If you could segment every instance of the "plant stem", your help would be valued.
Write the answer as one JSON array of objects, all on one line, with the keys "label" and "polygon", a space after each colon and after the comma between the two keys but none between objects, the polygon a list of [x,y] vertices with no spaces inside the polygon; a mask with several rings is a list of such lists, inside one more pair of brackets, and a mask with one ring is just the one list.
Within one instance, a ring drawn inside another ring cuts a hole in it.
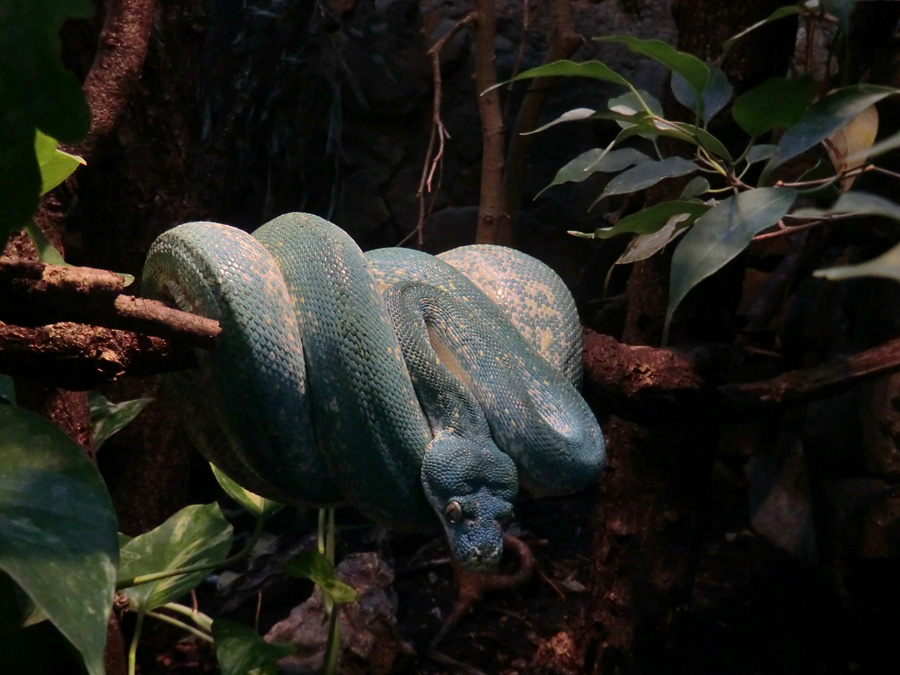
[{"label": "plant stem", "polygon": [[211,635],[205,631],[192,626],[175,618],[159,612],[149,611],[145,615],[161,621],[165,622],[182,629],[207,642],[213,643],[214,641]]},{"label": "plant stem", "polygon": [[223,560],[197,564],[181,568],[138,576],[117,582],[115,589],[119,590],[172,577],[229,566],[241,560],[250,553],[262,534],[265,518],[259,517],[256,522],[254,531],[244,548],[237,553]]},{"label": "plant stem", "polygon": [[133,636],[129,647],[128,658],[128,675],[135,675],[136,671],[136,654],[139,641],[142,630],[145,613],[142,610],[138,612]]},{"label": "plant stem", "polygon": [[207,615],[193,608],[177,603],[171,602],[162,607],[184,615],[192,619],[199,627],[208,632],[211,630],[213,619]]},{"label": "plant stem", "polygon": [[340,634],[338,620],[338,608],[336,604],[332,604],[329,620],[329,631],[323,668],[324,675],[335,675],[337,671],[340,648]]}]

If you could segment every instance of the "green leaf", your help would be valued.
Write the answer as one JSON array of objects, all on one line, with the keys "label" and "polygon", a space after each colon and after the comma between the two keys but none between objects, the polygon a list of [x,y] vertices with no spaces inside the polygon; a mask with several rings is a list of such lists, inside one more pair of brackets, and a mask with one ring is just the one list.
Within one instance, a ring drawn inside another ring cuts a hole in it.
[{"label": "green leaf", "polygon": [[322,589],[336,604],[340,604],[355,601],[358,594],[352,587],[337,579],[333,565],[325,556],[316,551],[302,553],[285,563],[284,570],[296,576],[309,579]]},{"label": "green leaf", "polygon": [[615,261],[614,265],[629,264],[644,260],[655,254],[680,235],[686,231],[690,224],[688,214],[675,214],[658,231],[647,234],[636,235],[626,248],[622,255]]},{"label": "green leaf", "polygon": [[239,622],[225,618],[220,618],[213,621],[212,632],[215,643],[216,653],[222,675],[278,675],[277,661],[297,651],[293,646],[284,644],[271,644],[262,639],[253,629]]},{"label": "green leaf", "polygon": [[494,85],[482,93],[486,93],[509,82],[546,77],[584,77],[606,81],[621,85],[628,88],[632,87],[629,81],[601,62],[597,61],[591,61],[578,63],[568,60],[561,60],[524,71],[508,81]]},{"label": "green leaf", "polygon": [[790,215],[797,217],[816,218],[846,214],[855,214],[861,216],[877,216],[889,218],[895,220],[900,220],[900,205],[883,197],[865,192],[851,191],[841,195],[834,204],[825,209],[809,207],[797,210]]},{"label": "green leaf", "polygon": [[8,375],[0,374],[0,404],[15,404],[16,402],[15,385],[12,377]]},{"label": "green leaf", "polygon": [[673,72],[670,84],[671,89],[676,100],[684,106],[697,114],[704,124],[708,122],[725,107],[732,97],[733,89],[724,73],[716,66],[708,65],[710,72],[710,80],[700,96],[681,75]]},{"label": "green leaf", "polygon": [[63,67],[59,56],[61,49],[59,33],[62,22],[68,17],[89,17],[93,12],[93,3],[88,0],[2,0],[0,7],[0,54],[7,55],[0,59],[0,186],[3,207],[0,211],[0,244],[6,241],[10,232],[21,228],[31,217],[37,206],[41,187],[41,176],[35,152],[35,130],[40,129],[49,135],[66,142],[74,142],[86,135],[89,125],[89,111],[78,79]]},{"label": "green leaf", "polygon": [[860,277],[881,277],[900,281],[900,243],[882,255],[864,263],[841,266],[817,270],[813,274],[814,276],[828,279],[834,281]]},{"label": "green leaf", "polygon": [[595,41],[610,42],[623,44],[631,51],[650,58],[667,67],[681,76],[696,93],[702,93],[706,88],[711,75],[708,65],[698,58],[691,54],[679,51],[667,43],[656,39],[645,39],[628,36],[605,36],[593,38]]},{"label": "green leaf", "polygon": [[671,137],[702,147],[713,155],[724,159],[730,162],[733,161],[731,154],[717,138],[705,130],[694,125],[646,116],[635,115],[633,119],[633,125],[626,128],[617,136],[613,144],[613,146],[635,135],[648,138],[660,135]]},{"label": "green leaf", "polygon": [[686,226],[710,209],[710,205],[694,201],[670,201],[657,204],[623,218],[614,227],[597,229],[593,234],[593,238],[604,239],[626,233],[647,234],[655,232],[664,226],[676,215],[685,215],[684,219],[678,220]]},{"label": "green leaf", "polygon": [[[205,505],[192,505],[182,509],[156,528],[131,540],[122,547],[122,564],[119,571],[119,582],[145,575],[184,568],[189,566],[213,563],[224,560],[233,543],[232,528],[223,517],[217,503]],[[131,610],[151,610],[178,599],[202,582],[210,574],[209,569],[171,577],[127,588],[122,592],[128,597]]]},{"label": "green leaf", "polygon": [[776,146],[772,144],[759,144],[751,147],[745,156],[745,160],[748,165],[769,159],[775,154]]},{"label": "green leaf", "polygon": [[652,114],[661,117],[664,115],[662,105],[654,96],[643,90],[636,90],[627,92],[619,96],[610,98],[607,103],[607,108],[612,112],[626,117],[621,121],[628,122],[628,117],[645,114],[649,111]]},{"label": "green leaf", "polygon": [[285,507],[281,503],[262,497],[244,488],[211,463],[210,466],[214,476],[225,492],[249,513],[259,518],[267,518]]},{"label": "green leaf", "polygon": [[90,675],[103,675],[107,621],[113,601],[118,552],[115,513],[106,487],[96,468],[79,446],[49,421],[31,412],[12,406],[0,406],[0,530],[0,566],[28,595],[42,612],[80,652]]},{"label": "green leaf", "polygon": [[760,178],[761,183],[780,165],[814,146],[851,121],[864,110],[883,98],[898,93],[899,90],[890,87],[863,84],[842,88],[831,93],[810,107],[797,123],[786,131],[779,142],[775,154],[765,167]]},{"label": "green leaf", "polygon": [[37,130],[35,136],[35,149],[42,180],[41,194],[44,194],[63,182],[80,165],[84,165],[85,161],[82,157],[59,150],[57,140]]},{"label": "green leaf", "polygon": [[618,172],[632,165],[651,160],[646,154],[632,148],[625,148],[609,151],[605,149],[597,148],[583,153],[568,163],[559,170],[551,183],[546,187],[539,194],[553,186],[569,182],[582,182],[595,172]]},{"label": "green leaf", "polygon": [[676,156],[672,156],[661,160],[649,160],[638,164],[632,168],[624,171],[610,180],[595,204],[606,197],[613,195],[635,192],[649,187],[664,179],[685,175],[696,171],[700,168],[692,161]]},{"label": "green leaf", "polygon": [[539,133],[558,124],[574,121],[578,121],[591,118],[596,112],[594,109],[586,108],[575,108],[564,113],[553,120],[539,127],[527,132],[522,133],[521,135],[530,135]]},{"label": "green leaf", "polygon": [[816,87],[813,81],[805,79],[772,78],[745,93],[736,100],[732,110],[732,117],[739,126],[752,137],[759,137],[775,128],[786,128],[797,124],[816,96]]},{"label": "green leaf", "polygon": [[788,16],[799,14],[803,10],[798,5],[789,5],[777,9],[771,13],[768,17],[754,24],[733,36],[725,41],[718,63],[722,63],[730,50],[738,40],[755,30],[767,24]]},{"label": "green leaf", "polygon": [[686,200],[698,197],[708,192],[710,188],[710,185],[707,179],[703,176],[696,176],[690,180],[683,190],[679,198],[681,200]]},{"label": "green leaf", "polygon": [[873,159],[875,157],[891,151],[900,148],[900,132],[897,132],[874,144],[871,148],[863,149],[847,158],[847,163],[851,165]]},{"label": "green leaf", "polygon": [[93,391],[87,393],[90,412],[90,416],[95,450],[99,450],[108,439],[133,421],[137,416],[152,399],[148,398],[143,398],[117,403],[113,403],[97,392]]},{"label": "green leaf", "polygon": [[667,334],[673,313],[689,291],[701,281],[717,271],[743,251],[750,243],[755,235],[778,222],[788,211],[796,199],[796,191],[783,188],[761,188],[747,191],[724,200],[697,219],[693,226],[676,247],[672,258],[668,307],[664,330]]},{"label": "green leaf", "polygon": [[66,266],[70,266],[63,258],[59,252],[34,222],[29,221],[24,225],[23,229],[32,241],[38,253],[40,260],[45,263]]}]

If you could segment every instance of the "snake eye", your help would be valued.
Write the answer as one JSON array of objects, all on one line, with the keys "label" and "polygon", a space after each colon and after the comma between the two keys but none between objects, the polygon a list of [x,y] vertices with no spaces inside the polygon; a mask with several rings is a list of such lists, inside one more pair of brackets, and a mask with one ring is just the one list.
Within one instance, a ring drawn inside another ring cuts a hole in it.
[{"label": "snake eye", "polygon": [[459,503],[460,502],[452,501],[447,504],[445,511],[448,522],[452,524],[458,523],[462,517],[462,509]]}]

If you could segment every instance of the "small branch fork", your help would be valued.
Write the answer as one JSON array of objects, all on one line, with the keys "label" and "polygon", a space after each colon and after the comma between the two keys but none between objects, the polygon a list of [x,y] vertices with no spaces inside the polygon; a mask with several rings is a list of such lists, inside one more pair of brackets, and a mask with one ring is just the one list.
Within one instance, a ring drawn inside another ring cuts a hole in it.
[{"label": "small branch fork", "polygon": [[[418,248],[422,248],[424,241],[424,222],[433,207],[434,199],[430,205],[426,206],[426,194],[436,193],[439,187],[445,140],[450,138],[441,118],[442,84],[440,57],[442,51],[450,40],[462,29],[478,21],[478,11],[473,11],[455,24],[427,50],[427,55],[432,62],[433,84],[432,126],[416,196],[419,203],[419,214],[415,229],[399,245],[403,244],[415,234]],[[433,182],[436,172],[438,176],[438,188],[434,189]]]}]

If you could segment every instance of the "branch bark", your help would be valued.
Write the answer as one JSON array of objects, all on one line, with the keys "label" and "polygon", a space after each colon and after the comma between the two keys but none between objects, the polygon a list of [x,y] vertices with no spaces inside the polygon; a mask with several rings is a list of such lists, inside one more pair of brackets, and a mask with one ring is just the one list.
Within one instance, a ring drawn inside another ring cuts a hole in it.
[{"label": "branch bark", "polygon": [[476,0],[478,17],[474,30],[475,78],[477,99],[482,131],[482,155],[479,214],[476,235],[476,243],[485,244],[512,245],[511,223],[503,189],[504,155],[503,121],[498,89],[485,92],[497,82],[494,47],[495,35],[495,18],[493,0]]}]

